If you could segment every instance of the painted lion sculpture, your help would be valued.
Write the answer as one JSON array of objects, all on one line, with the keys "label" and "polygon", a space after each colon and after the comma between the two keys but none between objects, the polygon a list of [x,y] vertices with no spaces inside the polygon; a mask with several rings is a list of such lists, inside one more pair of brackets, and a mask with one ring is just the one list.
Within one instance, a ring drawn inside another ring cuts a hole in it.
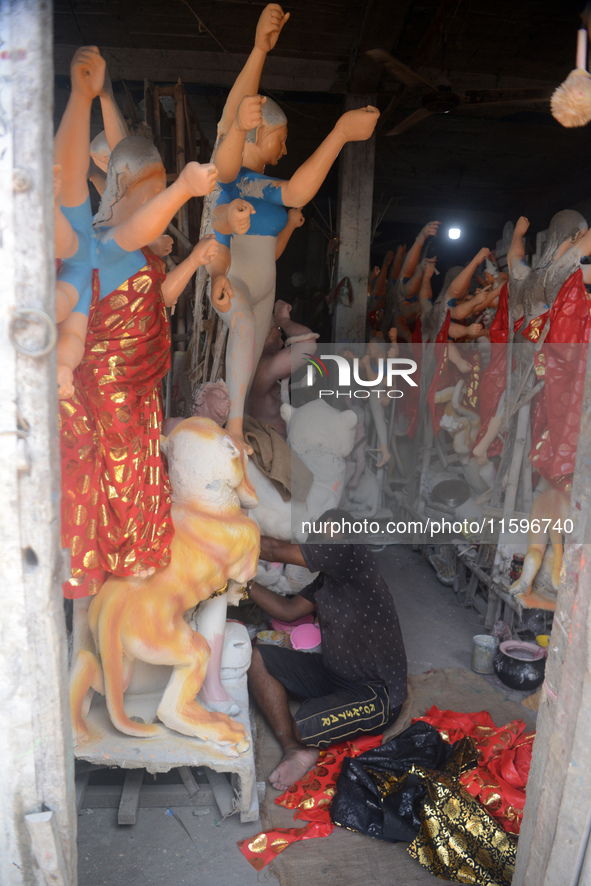
[{"label": "painted lion sculpture", "polygon": [[87,615],[97,653],[81,649],[73,665],[70,686],[70,702],[74,733],[79,742],[89,738],[83,711],[84,701],[90,688],[104,694],[112,724],[123,733],[138,737],[152,737],[164,731],[159,723],[135,723],[125,714],[124,693],[130,681],[134,660],[175,667],[157,709],[158,719],[168,728],[218,745],[228,757],[238,755],[249,748],[243,726],[223,713],[208,710],[195,699],[204,681],[211,650],[205,638],[186,623],[185,614],[232,582],[242,586],[256,574],[261,536],[257,525],[240,510],[256,507],[257,497],[244,469],[246,458],[226,432],[210,419],[195,417],[180,423],[163,441],[173,493],[172,515],[175,529],[170,564],[147,578],[109,577],[92,601]]}]

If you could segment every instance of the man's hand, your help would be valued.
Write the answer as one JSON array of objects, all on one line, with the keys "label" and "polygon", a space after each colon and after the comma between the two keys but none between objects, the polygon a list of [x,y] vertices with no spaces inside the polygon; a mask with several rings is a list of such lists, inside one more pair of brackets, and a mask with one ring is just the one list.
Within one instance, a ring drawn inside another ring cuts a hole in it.
[{"label": "man's hand", "polygon": [[515,226],[514,233],[517,236],[523,237],[527,231],[530,225],[529,220],[525,217],[520,217],[517,222]]},{"label": "man's hand", "polygon": [[262,124],[263,118],[262,107],[266,101],[266,97],[258,95],[252,96],[245,96],[240,103],[236,116],[236,125],[239,131],[244,132],[248,132]]},{"label": "man's hand", "polygon": [[251,222],[250,216],[257,213],[252,205],[247,201],[240,198],[236,198],[228,205],[227,218],[227,223],[234,234],[245,234],[249,230]]},{"label": "man's hand", "polygon": [[473,323],[466,327],[466,336],[472,338],[476,338],[484,334],[484,326],[479,323]]},{"label": "man's hand", "polygon": [[305,219],[300,208],[291,208],[288,212],[288,225],[294,229],[301,227],[305,223]]},{"label": "man's hand", "polygon": [[284,13],[280,5],[272,3],[267,5],[261,14],[257,26],[255,38],[255,47],[260,50],[266,53],[270,51],[275,47],[280,33],[283,27],[290,17],[290,13]]},{"label": "man's hand", "polygon": [[282,300],[277,300],[274,309],[274,318],[277,325],[282,327],[289,321],[292,308],[290,304]]},{"label": "man's hand", "polygon": [[219,252],[219,244],[215,238],[215,235],[211,234],[199,240],[195,246],[193,247],[191,255],[197,260],[199,266],[208,264]]},{"label": "man's hand", "polygon": [[217,168],[212,164],[201,164],[195,161],[188,162],[179,175],[178,180],[188,192],[190,196],[198,197],[207,195],[213,191],[215,187],[218,173]]},{"label": "man's hand", "polygon": [[226,276],[220,275],[211,279],[211,302],[214,308],[221,313],[226,313],[231,306],[231,300],[234,295],[233,289],[229,280]]},{"label": "man's hand", "polygon": [[100,94],[103,89],[106,69],[106,63],[97,46],[86,46],[78,49],[74,55],[71,65],[71,79],[72,91],[80,94],[91,100]]}]

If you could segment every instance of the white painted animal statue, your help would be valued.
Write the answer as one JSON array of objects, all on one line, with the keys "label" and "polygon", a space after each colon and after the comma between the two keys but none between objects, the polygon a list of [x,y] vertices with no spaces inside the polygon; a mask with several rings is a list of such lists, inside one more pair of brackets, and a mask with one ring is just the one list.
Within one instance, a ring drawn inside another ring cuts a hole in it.
[{"label": "white painted animal statue", "polygon": [[353,449],[357,417],[353,410],[338,411],[323,400],[314,400],[298,408],[285,404],[281,405],[281,414],[287,425],[287,442],[314,475],[314,481],[305,502],[294,499],[285,502],[271,481],[249,459],[248,466],[248,475],[255,488],[259,503],[251,515],[257,522],[263,534],[286,540],[293,538],[299,542],[305,541],[306,533],[302,528],[303,523],[316,520],[328,509],[338,506],[342,498],[345,474],[345,458]]},{"label": "white painted animal statue", "polygon": [[259,527],[240,510],[257,505],[256,494],[245,473],[245,455],[226,432],[210,419],[194,417],[180,423],[163,442],[173,493],[172,516],[175,530],[169,565],[145,579],[110,577],[90,603],[88,617],[97,653],[81,649],[72,668],[70,698],[73,729],[79,743],[89,737],[83,714],[84,699],[91,688],[104,694],[112,724],[123,733],[145,739],[164,732],[161,724],[133,722],[124,710],[124,692],[130,681],[134,660],[175,666],[156,713],[162,724],[172,730],[213,743],[228,756],[236,756],[249,748],[242,725],[221,712],[207,710],[196,699],[206,674],[211,651],[206,639],[186,622],[183,615],[233,581],[243,585],[256,575],[260,540]]}]

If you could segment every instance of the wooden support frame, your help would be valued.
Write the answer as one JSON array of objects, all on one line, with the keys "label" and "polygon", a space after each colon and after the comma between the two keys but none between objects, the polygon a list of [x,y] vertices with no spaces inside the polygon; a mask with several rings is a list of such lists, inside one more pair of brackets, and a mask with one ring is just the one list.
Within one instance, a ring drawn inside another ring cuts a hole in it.
[{"label": "wooden support frame", "polygon": [[[234,775],[231,781],[226,774],[206,768],[196,770],[201,780],[197,781],[190,766],[181,766],[176,769],[182,783],[175,784],[146,782],[146,770],[142,768],[125,770],[123,785],[117,784],[89,785],[89,780],[93,773],[109,768],[101,765],[81,764],[76,779],[77,812],[84,808],[118,808],[117,821],[120,826],[131,826],[137,823],[138,812],[141,808],[168,807],[186,808],[195,807],[217,807],[222,818],[238,811],[236,796],[239,788]],[[52,813],[27,817],[27,826],[31,832],[35,829],[35,837],[39,847],[53,858],[59,854],[60,847],[49,831],[47,823]],[[69,886],[64,880],[55,880],[61,886]],[[55,822],[51,826],[55,831]]]},{"label": "wooden support frame", "polygon": [[[211,152],[211,146],[192,107],[190,99],[180,78],[173,86],[162,86],[144,78],[144,101],[146,121],[153,131],[156,144],[163,158],[167,171],[167,181],[174,181],[186,164],[191,161],[208,162]],[[166,380],[164,403],[165,416],[169,417],[180,410],[173,403],[173,375],[175,371],[175,354],[193,349],[190,342],[200,341],[203,328],[203,308],[207,310],[206,305],[202,303],[204,271],[200,269],[195,278],[195,291],[202,294],[194,299],[189,286],[181,294],[171,312],[172,337],[171,350],[171,369]],[[174,224],[169,223],[168,232],[175,238],[177,245],[177,263],[185,259],[199,239],[203,204],[203,200],[190,200],[178,211]],[[166,111],[162,99],[168,99],[174,109],[172,118]],[[184,414],[188,414],[187,390],[181,397],[184,402]],[[208,354],[212,343],[206,334],[205,344]],[[170,271],[176,263],[168,257],[167,261]]]},{"label": "wooden support frame", "polygon": [[[367,309],[367,286],[370,257],[375,145],[375,135],[367,141],[346,144],[342,152],[339,169],[339,181],[338,226],[339,248],[335,285],[346,276],[350,279],[353,296],[352,305],[336,303],[334,314],[334,341],[364,341]],[[346,95],[344,110],[349,110],[375,104],[375,97],[370,95]]]}]

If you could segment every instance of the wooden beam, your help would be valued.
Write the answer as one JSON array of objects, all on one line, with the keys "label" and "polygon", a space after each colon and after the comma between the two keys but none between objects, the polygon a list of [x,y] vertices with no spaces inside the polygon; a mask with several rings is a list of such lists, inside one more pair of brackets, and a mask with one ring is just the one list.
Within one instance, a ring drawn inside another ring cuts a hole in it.
[{"label": "wooden beam", "polygon": [[200,789],[199,785],[195,779],[189,766],[183,766],[178,768],[179,775],[181,776],[182,781],[186,788],[190,798],[192,798],[198,793]]},{"label": "wooden beam", "polygon": [[[372,219],[375,144],[375,134],[370,140],[346,144],[341,155],[339,171],[339,203],[337,224],[339,241],[336,284],[346,276],[350,280],[353,298],[352,305],[337,303],[335,307],[334,324],[334,341],[365,341],[365,333],[368,279],[369,271]],[[374,96],[347,96],[346,109],[358,108],[375,103]]]},{"label": "wooden beam", "polygon": [[205,774],[212,790],[221,815],[225,817],[233,812],[235,807],[234,802],[234,793],[226,774],[209,769],[205,769]]},{"label": "wooden beam", "polygon": [[118,825],[135,825],[137,818],[137,811],[140,804],[140,794],[146,771],[143,769],[126,770],[125,779],[122,790],[118,813]]},{"label": "wooden beam", "polygon": [[[183,784],[176,784],[170,785],[145,783],[141,791],[139,808],[181,808],[214,806],[215,798],[212,790],[208,787],[202,788],[191,797]],[[82,808],[118,808],[121,800],[121,785],[89,785],[86,791]]]},{"label": "wooden beam", "polygon": [[[2,541],[0,684],[6,722],[0,732],[0,883],[4,886],[22,886],[40,882],[33,831],[51,828],[58,874],[50,882],[76,883],[76,823],[73,753],[67,693],[67,650],[61,583],[64,572],[59,528],[60,504],[58,411],[55,345],[55,265],[53,242],[53,196],[51,163],[53,83],[51,56],[52,8],[43,0],[21,0],[0,5],[0,39],[4,50],[0,57],[0,258],[2,269],[0,285],[0,400],[2,404],[2,458],[0,464],[0,533]],[[41,814],[45,819],[26,819]]]},{"label": "wooden beam", "polygon": [[[102,46],[101,50],[107,62],[112,80],[143,81],[147,75],[154,82],[177,82],[180,77],[185,85],[193,83],[230,88],[234,83],[247,58],[247,55],[194,51],[145,50]],[[261,83],[262,89],[304,92],[319,92],[344,93],[346,88],[341,65],[335,61],[325,61],[282,57],[274,55],[267,59]],[[70,64],[77,46],[55,45],[54,54],[55,74],[69,76]]]},{"label": "wooden beam", "polygon": [[360,4],[360,13],[355,36],[351,50],[348,68],[348,92],[362,94],[378,92],[380,83],[384,78],[384,69],[365,55],[366,51],[381,47],[389,49],[398,42],[403,28],[408,8],[411,4],[411,0],[397,0],[394,15],[392,0],[369,0],[364,4]]}]

